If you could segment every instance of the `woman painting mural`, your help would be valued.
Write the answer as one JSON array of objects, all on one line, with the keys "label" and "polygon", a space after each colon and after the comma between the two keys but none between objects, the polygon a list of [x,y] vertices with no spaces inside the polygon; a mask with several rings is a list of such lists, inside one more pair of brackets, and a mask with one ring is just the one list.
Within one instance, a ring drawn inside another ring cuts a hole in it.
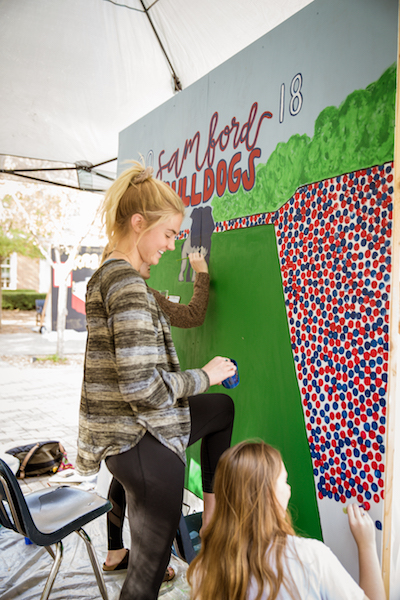
[{"label": "woman painting mural", "polygon": [[208,524],[214,508],[212,481],[219,457],[230,445],[233,420],[233,402],[226,394],[202,394],[212,385],[218,384],[235,373],[235,364],[223,357],[215,357],[202,368],[181,371],[166,317],[139,272],[143,263],[157,265],[165,251],[175,249],[175,237],[179,232],[185,208],[178,195],[166,184],[152,177],[152,169],[135,162],[132,167],[121,174],[106,194],[103,210],[108,242],[101,265],[87,285],[86,310],[88,332],[80,412],[77,468],[82,474],[91,475],[98,471],[101,460],[105,459],[108,469],[123,486],[126,494],[132,543],[126,579],[121,591],[121,600],[155,600],[164,577],[180,515],[183,490],[186,447],[203,437],[202,463],[204,498],[203,526]]}]

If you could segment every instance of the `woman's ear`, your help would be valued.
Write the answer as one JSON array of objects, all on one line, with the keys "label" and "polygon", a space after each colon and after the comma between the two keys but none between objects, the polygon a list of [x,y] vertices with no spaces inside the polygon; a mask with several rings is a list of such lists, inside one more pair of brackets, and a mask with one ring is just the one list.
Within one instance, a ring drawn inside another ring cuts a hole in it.
[{"label": "woman's ear", "polygon": [[143,230],[145,223],[145,221],[142,215],[138,214],[134,214],[131,218],[131,226],[134,232],[137,233],[141,233]]}]

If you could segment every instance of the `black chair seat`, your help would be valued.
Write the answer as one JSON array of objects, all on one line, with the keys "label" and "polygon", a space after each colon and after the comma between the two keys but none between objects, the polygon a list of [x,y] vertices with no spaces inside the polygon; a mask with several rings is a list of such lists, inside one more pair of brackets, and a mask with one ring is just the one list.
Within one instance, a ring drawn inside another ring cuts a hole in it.
[{"label": "black chair seat", "polygon": [[51,488],[31,493],[25,499],[33,520],[34,528],[29,528],[29,539],[38,545],[47,545],[55,543],[106,512],[105,505],[109,502],[96,494],[67,486],[61,486],[57,488]]},{"label": "black chair seat", "polygon": [[[55,488],[44,489],[24,496],[16,478],[6,463],[0,458],[0,525],[13,530],[28,538],[37,545],[46,547],[54,562],[40,600],[47,600],[62,560],[62,540],[71,533],[76,532],[82,538],[85,543],[101,594],[104,600],[109,600],[101,571],[89,537],[82,527],[112,509],[111,502],[94,493],[66,486]],[[56,554],[51,548],[52,543],[57,545]]]}]

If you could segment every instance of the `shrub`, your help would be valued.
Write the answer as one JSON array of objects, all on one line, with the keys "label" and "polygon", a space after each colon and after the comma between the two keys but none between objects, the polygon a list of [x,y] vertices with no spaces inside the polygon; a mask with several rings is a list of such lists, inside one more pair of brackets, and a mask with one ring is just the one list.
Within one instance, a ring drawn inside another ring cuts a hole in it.
[{"label": "shrub", "polygon": [[265,164],[256,164],[256,183],[252,190],[245,192],[242,185],[234,196],[227,190],[222,197],[214,196],[211,202],[213,209],[213,217],[216,222],[259,213],[276,211],[287,202],[299,187],[343,174],[393,161],[394,151],[395,99],[396,93],[396,65],[392,64],[377,81],[372,83],[363,90],[355,90],[342,103],[339,107],[328,106],[319,114],[315,122],[314,136],[294,134],[288,141],[278,143]]},{"label": "shrub", "polygon": [[6,310],[35,310],[35,299],[46,299],[46,293],[39,293],[33,290],[2,290],[2,308]]}]

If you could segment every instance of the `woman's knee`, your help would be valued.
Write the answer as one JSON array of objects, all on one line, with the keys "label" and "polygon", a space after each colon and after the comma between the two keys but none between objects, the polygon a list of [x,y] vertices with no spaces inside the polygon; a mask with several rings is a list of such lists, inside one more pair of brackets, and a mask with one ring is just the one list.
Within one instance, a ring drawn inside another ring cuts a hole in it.
[{"label": "woman's knee", "polygon": [[225,413],[229,422],[233,422],[235,413],[235,408],[234,403],[232,399],[229,395],[225,394],[218,394],[220,406],[221,410]]}]

